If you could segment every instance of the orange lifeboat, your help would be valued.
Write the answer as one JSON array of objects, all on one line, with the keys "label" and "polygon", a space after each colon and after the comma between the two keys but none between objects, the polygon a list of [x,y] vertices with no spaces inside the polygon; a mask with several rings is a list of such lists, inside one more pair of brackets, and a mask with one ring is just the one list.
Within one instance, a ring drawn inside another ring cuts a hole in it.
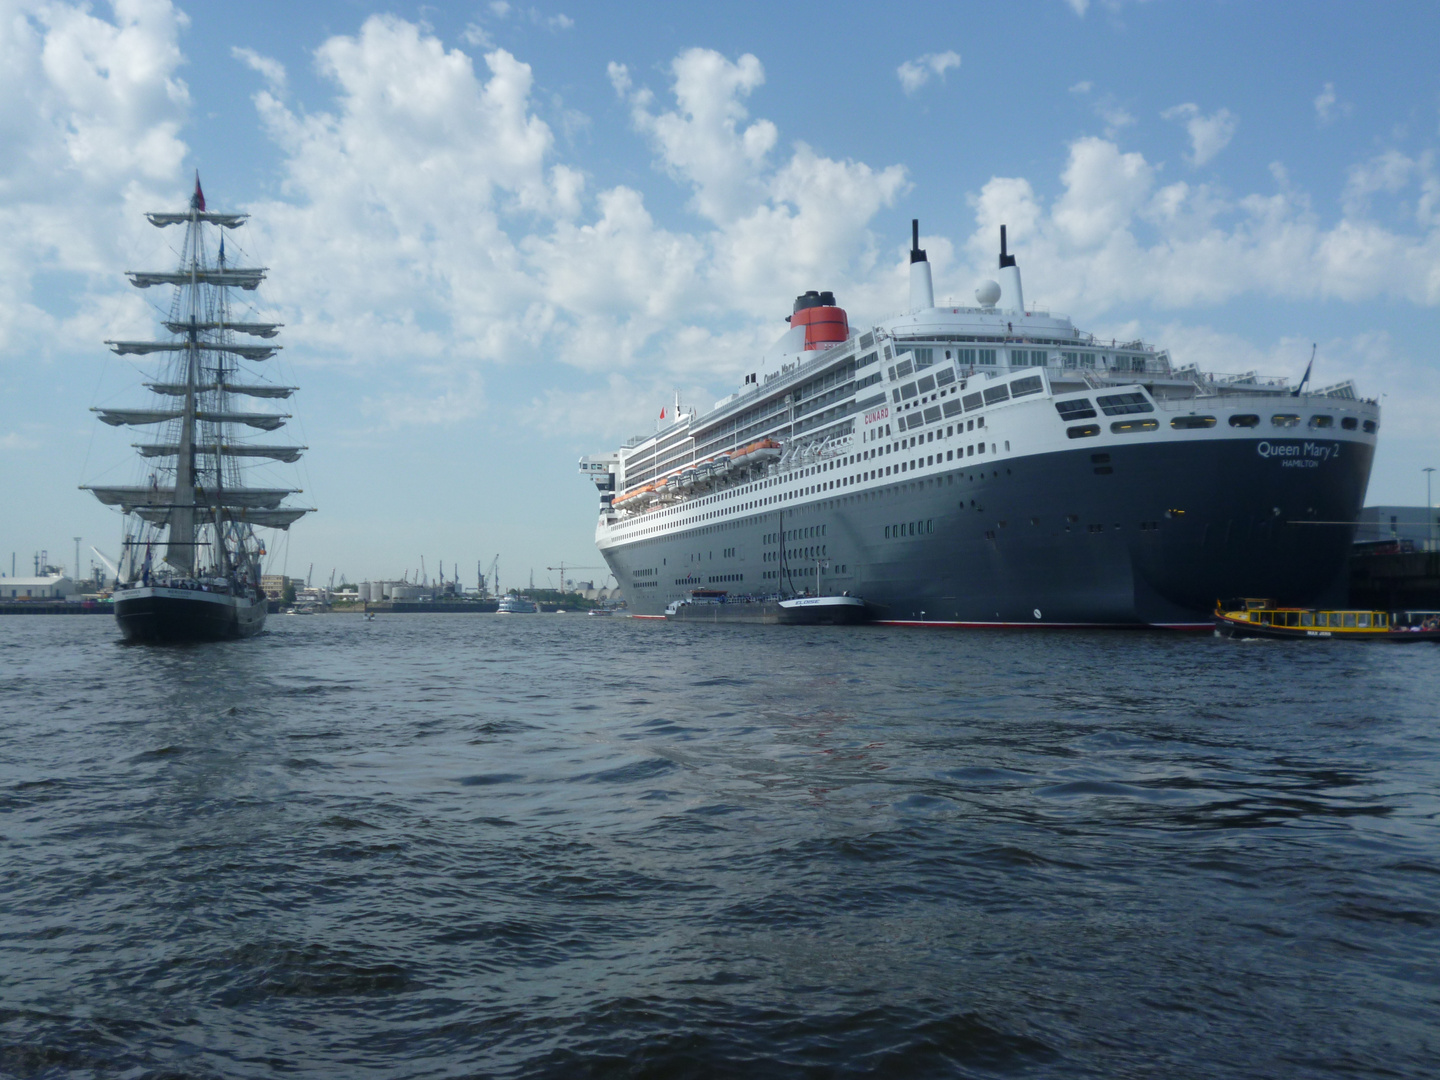
[{"label": "orange lifeboat", "polygon": [[845,342],[849,336],[848,319],[845,310],[836,306],[834,294],[828,290],[823,292],[812,290],[796,298],[793,313],[789,320],[792,326],[805,326],[805,350],[813,350]]}]

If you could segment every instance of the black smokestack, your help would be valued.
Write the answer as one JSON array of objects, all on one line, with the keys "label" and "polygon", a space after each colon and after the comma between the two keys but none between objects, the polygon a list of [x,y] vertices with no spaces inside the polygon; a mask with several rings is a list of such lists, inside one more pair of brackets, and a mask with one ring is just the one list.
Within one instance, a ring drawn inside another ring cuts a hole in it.
[{"label": "black smokestack", "polygon": [[910,254],[910,261],[912,264],[927,261],[926,251],[919,249],[918,224],[918,219],[912,219],[912,248]]},{"label": "black smokestack", "polygon": [[1000,227],[1000,245],[999,268],[1003,269],[1017,264],[1014,256],[1007,253],[1006,227],[1003,223]]}]

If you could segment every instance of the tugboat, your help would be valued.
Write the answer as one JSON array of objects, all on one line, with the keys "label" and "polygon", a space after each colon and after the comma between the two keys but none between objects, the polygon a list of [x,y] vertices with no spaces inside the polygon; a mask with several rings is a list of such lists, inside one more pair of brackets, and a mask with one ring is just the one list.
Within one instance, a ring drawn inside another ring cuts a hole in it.
[{"label": "tugboat", "polygon": [[1440,641],[1440,612],[1428,611],[1387,612],[1370,610],[1297,608],[1277,606],[1269,599],[1247,599],[1229,604],[1217,604],[1215,615],[1216,633],[1225,637],[1243,638],[1338,639],[1402,642]]},{"label": "tugboat", "polygon": [[[252,459],[294,462],[307,447],[260,445],[243,440],[242,428],[275,431],[289,416],[246,410],[237,399],[288,399],[296,387],[274,385],[242,366],[272,358],[280,345],[244,342],[239,337],[274,339],[280,324],[252,321],[231,303],[234,289],[256,290],[266,270],[227,265],[223,232],[241,227],[249,215],[208,211],[198,175],[188,210],[145,215],[156,228],[184,225],[181,262],[174,272],[126,272],[135,287],[174,286],[164,329],[172,336],[162,341],[106,341],[118,356],[162,356],[160,368],[146,385],[155,396],[148,408],[95,408],[100,420],[111,426],[155,427],[155,441],[135,445],[149,472],[148,481],[132,486],[84,486],[104,504],[119,507],[124,515],[123,552],[113,606],[124,639],[134,642],[201,642],[250,637],[264,628],[269,601],[261,587],[261,560],[267,551],[255,528],[286,529],[309,510],[281,505],[297,488],[246,487],[242,469]],[[218,246],[210,244],[210,230],[220,234]]]}]

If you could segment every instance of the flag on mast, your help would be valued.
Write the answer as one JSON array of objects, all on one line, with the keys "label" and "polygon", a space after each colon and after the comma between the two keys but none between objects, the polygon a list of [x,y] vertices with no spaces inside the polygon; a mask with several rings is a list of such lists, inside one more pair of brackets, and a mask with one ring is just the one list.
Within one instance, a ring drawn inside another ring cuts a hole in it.
[{"label": "flag on mast", "polygon": [[197,169],[196,174],[195,191],[192,197],[192,206],[199,211],[204,212],[206,208],[205,200]]}]

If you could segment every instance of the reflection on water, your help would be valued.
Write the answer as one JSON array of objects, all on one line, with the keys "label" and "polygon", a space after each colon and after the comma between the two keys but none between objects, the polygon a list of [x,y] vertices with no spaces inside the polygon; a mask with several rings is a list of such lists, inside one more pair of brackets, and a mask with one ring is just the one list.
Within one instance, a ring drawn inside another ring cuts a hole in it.
[{"label": "reflection on water", "polygon": [[1248,642],[1137,633],[968,633],[832,628],[672,626],[570,617],[337,616],[278,620],[255,641],[182,649],[119,648],[105,618],[0,619],[0,866],[0,1072],[20,1075],[359,1076],[490,1075],[1433,1076],[1440,944],[1437,726],[1440,648]]}]

